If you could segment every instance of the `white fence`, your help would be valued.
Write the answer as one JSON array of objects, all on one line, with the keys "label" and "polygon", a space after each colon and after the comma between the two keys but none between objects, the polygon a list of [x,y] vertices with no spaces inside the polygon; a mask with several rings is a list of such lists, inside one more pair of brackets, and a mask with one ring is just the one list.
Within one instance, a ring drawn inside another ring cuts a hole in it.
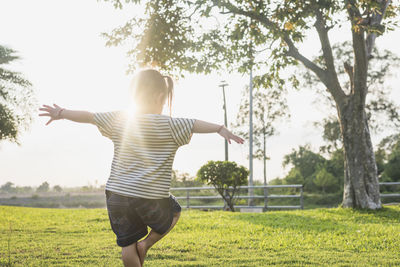
[{"label": "white fence", "polygon": [[[234,197],[234,199],[264,199],[264,205],[262,206],[236,205],[233,207],[238,208],[248,207],[257,208],[263,208],[264,210],[271,209],[303,209],[303,185],[261,185],[259,186],[241,186],[236,188],[240,189],[256,189],[260,188],[263,189],[263,195],[255,195],[251,196],[247,195],[239,195]],[[173,188],[169,189],[173,192],[176,191],[186,191],[186,196],[177,196],[176,199],[182,199],[186,200],[186,205],[181,206],[185,208],[212,209],[222,209],[227,205],[221,206],[216,206],[198,205],[196,206],[190,205],[190,200],[199,199],[212,199],[219,200],[223,199],[220,195],[206,196],[194,196],[190,194],[190,192],[202,190],[215,190],[215,187],[183,187],[179,188]],[[299,205],[291,206],[272,206],[268,205],[268,199],[276,199],[278,198],[299,198]],[[268,189],[272,188],[299,188],[300,190],[299,194],[293,195],[274,195],[268,193]]]},{"label": "white fence", "polygon": [[[400,197],[400,193],[397,193],[383,194],[381,192],[380,196],[381,198],[390,197]],[[380,187],[382,185],[390,185],[388,186],[396,185],[400,185],[400,182],[383,182],[379,183]]]},{"label": "white fence", "polygon": [[[263,208],[264,210],[273,209],[304,209],[303,189],[303,185],[295,184],[297,185],[276,185],[244,186],[236,187],[239,189],[248,189],[252,188],[255,189],[259,188],[263,189],[263,195],[255,195],[251,196],[247,195],[239,195],[234,197],[234,199],[264,199],[264,205],[262,206],[236,205],[233,207],[238,208],[250,207],[255,208]],[[226,206],[226,202],[224,206],[208,205],[191,205],[189,200],[200,200],[204,199],[213,200],[220,200],[224,199],[219,195],[205,196],[197,196],[191,195],[191,192],[203,190],[215,190],[215,187],[181,187],[179,188],[173,188],[169,189],[173,192],[176,191],[186,191],[186,196],[177,196],[176,198],[181,200],[185,200],[186,205],[182,205],[183,208],[204,209],[224,209]],[[274,206],[268,205],[268,199],[277,199],[279,198],[299,198],[299,205],[289,206]],[[300,189],[299,194],[293,195],[279,195],[269,194],[268,190],[273,188],[296,188]],[[381,194],[380,195],[381,198],[392,197],[400,197],[399,193]],[[400,185],[400,182],[382,182],[378,185],[388,185],[386,186]]]}]

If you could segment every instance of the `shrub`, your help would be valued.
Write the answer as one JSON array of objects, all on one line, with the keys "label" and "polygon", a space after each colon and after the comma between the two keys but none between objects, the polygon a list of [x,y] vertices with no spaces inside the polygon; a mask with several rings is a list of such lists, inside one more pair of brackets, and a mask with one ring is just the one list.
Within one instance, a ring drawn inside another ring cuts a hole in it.
[{"label": "shrub", "polygon": [[317,187],[321,188],[322,192],[325,193],[328,191],[332,192],[336,191],[337,179],[330,173],[324,168],[321,168],[321,169],[317,171],[314,181],[314,183]]},{"label": "shrub", "polygon": [[209,161],[201,167],[197,173],[197,177],[208,184],[214,186],[217,191],[222,197],[225,201],[231,211],[234,211],[234,206],[233,199],[238,190],[238,186],[247,184],[247,178],[250,172],[243,166],[238,166],[235,162],[229,161]]}]

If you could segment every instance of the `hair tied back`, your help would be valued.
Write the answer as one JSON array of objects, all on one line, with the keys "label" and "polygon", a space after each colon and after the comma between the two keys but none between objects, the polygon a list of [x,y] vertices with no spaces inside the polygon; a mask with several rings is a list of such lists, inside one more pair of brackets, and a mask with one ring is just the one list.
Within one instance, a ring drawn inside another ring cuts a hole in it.
[{"label": "hair tied back", "polygon": [[170,115],[171,117],[172,100],[173,91],[173,87],[174,87],[172,78],[170,76],[162,75],[163,78],[166,79],[166,82],[168,94],[168,105],[170,109]]}]

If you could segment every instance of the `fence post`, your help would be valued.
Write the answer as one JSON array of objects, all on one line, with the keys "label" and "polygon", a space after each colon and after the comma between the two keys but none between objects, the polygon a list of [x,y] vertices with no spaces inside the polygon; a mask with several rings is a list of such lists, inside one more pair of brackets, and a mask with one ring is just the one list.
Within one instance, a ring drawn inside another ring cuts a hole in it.
[{"label": "fence post", "polygon": [[303,184],[300,188],[300,204],[302,210],[304,208],[303,199]]},{"label": "fence post", "polygon": [[267,186],[264,186],[264,207],[265,211],[267,210],[268,206],[268,191]]},{"label": "fence post", "polygon": [[190,201],[190,195],[189,190],[185,190],[187,191],[187,195],[186,198],[187,196],[186,202],[186,206],[188,210],[190,206],[189,199]]}]

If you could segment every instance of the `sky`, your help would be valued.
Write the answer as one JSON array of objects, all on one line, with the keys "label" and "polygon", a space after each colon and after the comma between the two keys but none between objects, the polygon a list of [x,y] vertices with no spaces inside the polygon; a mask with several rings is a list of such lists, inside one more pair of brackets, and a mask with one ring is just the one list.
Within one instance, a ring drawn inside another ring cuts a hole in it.
[{"label": "sky", "polygon": [[[86,110],[94,112],[118,110],[128,107],[130,102],[128,90],[132,75],[125,74],[129,63],[124,47],[106,47],[101,32],[108,32],[121,25],[134,16],[143,12],[142,8],[134,5],[127,5],[121,10],[116,10],[111,4],[94,0],[80,1],[76,0],[64,1],[39,0],[35,1],[23,0],[1,0],[0,5],[0,44],[18,51],[22,59],[12,65],[12,69],[22,72],[27,79],[31,80],[38,104],[56,104],[67,109]],[[51,185],[76,186],[105,184],[109,175],[113,152],[113,143],[101,135],[95,125],[81,124],[65,120],[54,121],[46,127],[47,117],[40,117],[35,114],[33,122],[29,130],[22,133],[20,138],[21,146],[6,141],[0,142],[0,185],[10,181],[17,185],[37,186],[46,181]],[[237,114],[240,101],[241,91],[249,81],[248,75],[235,74],[213,75],[186,75],[185,79],[176,80],[172,116],[192,118],[223,124],[222,93],[219,85],[221,80],[226,80],[229,85],[226,88],[228,123],[233,122]],[[290,92],[287,99],[291,115],[291,120],[277,125],[279,134],[267,140],[267,154],[272,159],[267,162],[267,180],[282,177],[289,171],[281,166],[283,157],[299,146],[308,143],[316,150],[322,143],[321,131],[312,126],[312,122],[326,117],[325,108],[312,103],[320,101],[312,90],[304,89]],[[224,139],[217,134],[194,134],[189,144],[179,148],[175,157],[173,169],[195,175],[198,169],[209,160],[224,160]],[[229,159],[247,167],[249,163],[246,158],[249,148],[248,142],[237,144],[233,142],[229,146]],[[400,56],[400,35],[398,30],[377,39],[377,46],[382,49],[389,49]],[[310,57],[320,49],[314,33],[307,39],[302,47],[301,52]],[[341,41],[349,37],[347,28],[330,34],[332,42]],[[263,180],[263,166],[261,161],[254,161],[254,180]],[[400,105],[400,93],[398,89],[398,78],[394,78],[391,84],[393,88],[392,98]],[[373,136],[375,145],[384,134]],[[168,114],[168,110],[164,109],[164,114]]]}]

